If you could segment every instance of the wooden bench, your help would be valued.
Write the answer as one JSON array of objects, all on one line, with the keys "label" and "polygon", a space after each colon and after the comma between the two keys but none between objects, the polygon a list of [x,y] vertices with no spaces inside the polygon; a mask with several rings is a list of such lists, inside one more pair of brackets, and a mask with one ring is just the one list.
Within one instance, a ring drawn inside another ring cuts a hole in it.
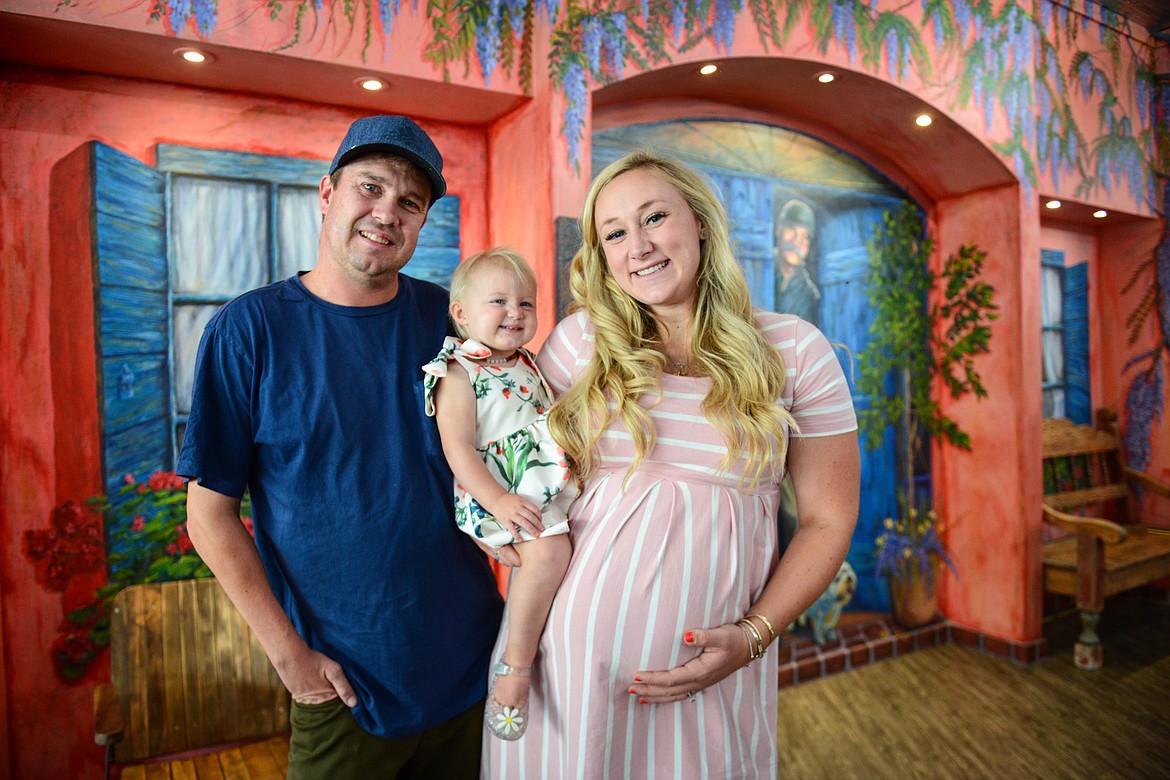
[{"label": "wooden bench", "polygon": [[[1045,592],[1075,597],[1083,625],[1074,649],[1076,667],[1094,670],[1102,665],[1103,653],[1096,627],[1106,597],[1170,576],[1170,530],[1129,523],[1129,519],[1138,517],[1134,484],[1159,495],[1170,497],[1170,486],[1125,466],[1116,426],[1116,417],[1106,409],[1098,413],[1098,428],[1077,425],[1066,419],[1047,419],[1043,425],[1044,521],[1073,534],[1043,543],[1043,579]],[[1098,515],[1111,512],[1116,521]]]},{"label": "wooden bench", "polygon": [[120,592],[112,602],[110,620],[111,684],[99,686],[94,697],[96,743],[106,747],[106,774],[108,779],[112,762],[120,764],[122,780],[141,778],[204,778],[276,779],[286,777],[288,717],[290,698],[253,634],[214,578],[132,586]]}]

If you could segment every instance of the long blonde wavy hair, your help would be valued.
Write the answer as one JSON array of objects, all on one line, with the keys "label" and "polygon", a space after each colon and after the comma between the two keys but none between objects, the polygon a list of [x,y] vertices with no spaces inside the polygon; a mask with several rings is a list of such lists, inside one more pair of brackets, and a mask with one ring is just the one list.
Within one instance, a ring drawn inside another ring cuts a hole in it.
[{"label": "long blonde wavy hair", "polygon": [[761,331],[753,314],[748,285],[732,250],[726,213],[710,186],[697,172],[678,162],[642,151],[629,154],[603,169],[591,184],[580,221],[583,244],[570,265],[570,286],[575,310],[583,310],[595,325],[595,352],[579,378],[557,401],[548,415],[551,434],[570,456],[583,477],[597,469],[597,445],[605,429],[620,416],[633,439],[635,454],[627,475],[632,473],[643,463],[656,442],[656,432],[650,416],[638,400],[648,392],[662,397],[661,375],[667,362],[661,348],[660,326],[651,309],[622,291],[609,269],[595,224],[596,201],[602,190],[623,172],[646,169],[678,189],[707,234],[701,242],[694,315],[690,327],[691,365],[710,378],[710,389],[700,408],[720,434],[728,449],[723,462],[725,469],[737,455],[748,461],[742,481],[757,487],[777,445],[782,460],[788,447],[784,424],[797,428],[792,416],[779,403],[786,377],[783,359]]}]

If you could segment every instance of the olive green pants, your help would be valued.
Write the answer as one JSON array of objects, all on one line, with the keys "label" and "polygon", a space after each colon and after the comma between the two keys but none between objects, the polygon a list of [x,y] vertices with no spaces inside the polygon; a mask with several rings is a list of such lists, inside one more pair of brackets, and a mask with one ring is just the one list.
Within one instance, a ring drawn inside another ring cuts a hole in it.
[{"label": "olive green pants", "polygon": [[290,715],[291,733],[287,780],[406,780],[440,778],[476,780],[479,776],[484,704],[480,702],[463,713],[427,731],[409,737],[385,738],[370,735],[358,726],[349,709],[338,699],[321,704],[303,705],[293,702]]}]

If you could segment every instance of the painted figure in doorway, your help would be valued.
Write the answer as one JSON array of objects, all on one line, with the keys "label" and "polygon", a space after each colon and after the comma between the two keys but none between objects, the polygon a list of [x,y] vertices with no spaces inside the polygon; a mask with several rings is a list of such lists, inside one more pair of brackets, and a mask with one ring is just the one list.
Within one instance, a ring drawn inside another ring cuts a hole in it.
[{"label": "painted figure in doorway", "polygon": [[776,273],[775,308],[777,312],[793,314],[813,324],[819,324],[818,310],[821,294],[808,269],[809,254],[816,231],[816,221],[812,208],[802,200],[794,198],[783,203],[774,220],[774,246]]}]

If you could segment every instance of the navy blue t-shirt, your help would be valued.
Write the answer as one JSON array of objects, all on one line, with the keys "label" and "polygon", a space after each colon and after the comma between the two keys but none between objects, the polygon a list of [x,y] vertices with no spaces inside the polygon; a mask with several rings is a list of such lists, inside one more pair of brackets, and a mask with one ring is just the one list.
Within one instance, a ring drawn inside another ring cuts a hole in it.
[{"label": "navy blue t-shirt", "polygon": [[360,698],[353,715],[372,734],[393,738],[420,733],[462,712],[484,697],[488,665],[503,606],[484,554],[453,523],[452,475],[443,455],[435,422],[424,414],[422,365],[439,352],[446,330],[447,293],[441,287],[401,275],[399,290],[393,301],[373,307],[345,307],[319,300],[295,277],[243,295],[223,307],[208,323],[199,346],[191,411],[176,471],[212,490],[235,498],[250,490],[257,547],[276,597],[307,644],[339,662]]}]

